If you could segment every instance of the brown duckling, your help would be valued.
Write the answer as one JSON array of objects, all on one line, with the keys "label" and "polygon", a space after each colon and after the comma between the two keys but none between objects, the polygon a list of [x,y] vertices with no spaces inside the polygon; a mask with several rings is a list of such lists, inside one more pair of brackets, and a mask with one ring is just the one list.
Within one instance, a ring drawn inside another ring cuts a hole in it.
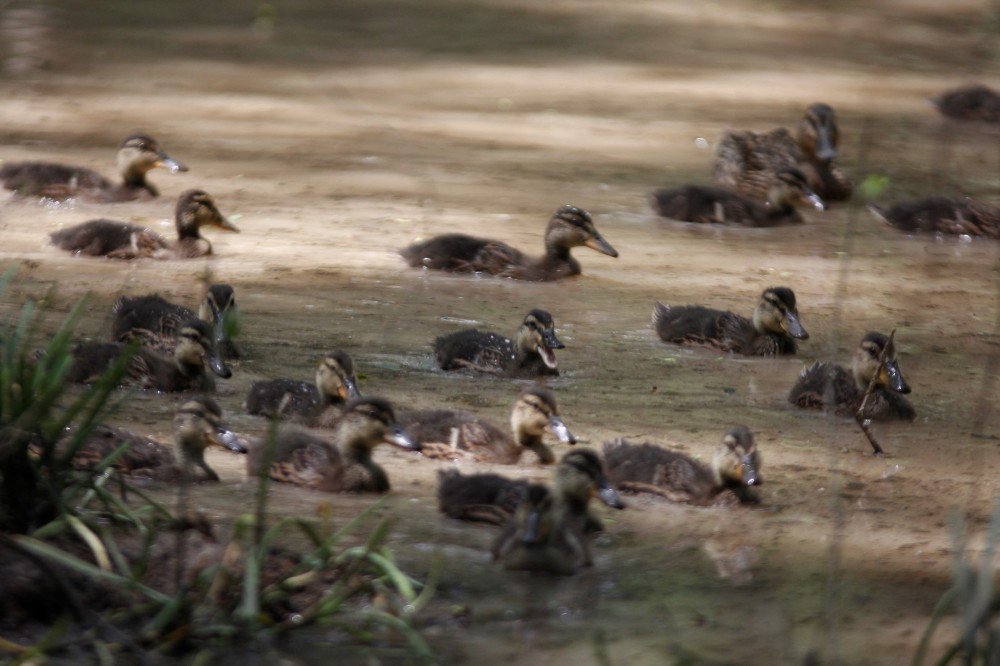
[{"label": "brown duckling", "polygon": [[334,424],[332,442],[296,429],[282,429],[277,432],[273,456],[268,460],[269,443],[260,441],[251,451],[248,460],[248,473],[258,475],[266,468],[271,479],[330,492],[386,492],[391,488],[385,470],[372,460],[372,450],[380,443],[387,442],[408,450],[420,450],[419,446],[396,422],[394,410],[388,401],[378,398],[358,398],[348,404],[339,420]]},{"label": "brown duckling", "polygon": [[[181,325],[173,357],[167,357],[149,348],[137,348],[127,363],[126,371],[123,381],[138,385],[143,388],[169,392],[192,390],[210,391],[214,389],[214,381],[205,371],[206,361],[214,373],[224,378],[230,377],[232,373],[217,353],[212,342],[212,331],[209,325],[199,320],[191,320]],[[131,348],[124,343],[81,343],[74,350],[74,362],[67,374],[67,380],[73,382],[90,383],[98,380],[118,357]]]},{"label": "brown duckling", "polygon": [[0,168],[0,178],[5,188],[23,196],[34,196],[55,199],[78,197],[100,202],[119,202],[159,196],[157,189],[146,180],[146,173],[157,167],[162,167],[174,172],[188,171],[187,167],[166,154],[155,139],[145,135],[135,134],[128,137],[121,143],[117,155],[117,162],[123,182],[116,184],[91,169],[46,162],[27,162],[7,164]]},{"label": "brown duckling", "polygon": [[794,138],[784,127],[765,133],[728,131],[717,144],[713,174],[715,182],[721,186],[738,192],[757,200],[766,200],[780,169],[788,167],[797,168],[805,175],[809,188],[825,201],[845,200],[850,197],[852,188],[850,181],[834,163],[839,141],[839,131],[833,109],[827,104],[817,103],[808,107]]},{"label": "brown duckling", "polygon": [[468,369],[513,377],[535,377],[541,375],[558,375],[557,361],[553,350],[566,348],[555,335],[553,318],[546,310],[535,309],[527,314],[513,341],[497,333],[467,329],[436,338],[433,345],[439,365],[443,370]]},{"label": "brown duckling", "polygon": [[[752,434],[746,426],[737,426],[727,433],[709,466],[686,455],[650,444],[632,444],[620,439],[604,445],[604,454],[609,478],[615,487],[622,491],[651,493],[676,502],[704,505],[729,501],[732,495],[741,503],[755,503],[759,501],[749,488],[761,485],[761,460]],[[726,491],[732,491],[725,497],[719,496]]]},{"label": "brown duckling", "polygon": [[869,210],[884,222],[895,228],[905,232],[928,232],[946,234],[977,236],[1000,239],[1000,207],[971,199],[958,199],[939,197],[923,199],[896,203],[887,209],[870,203]]},{"label": "brown duckling", "polygon": [[53,243],[60,248],[78,255],[99,256],[128,260],[141,257],[151,257],[160,259],[175,258],[181,259],[205,256],[212,253],[211,243],[200,234],[200,229],[207,225],[234,232],[240,231],[220,213],[212,197],[202,190],[188,190],[180,195],[175,212],[175,223],[178,239],[173,247],[161,236],[147,227],[105,219],[92,220],[52,233],[50,237]]},{"label": "brown duckling", "polygon": [[730,312],[712,309],[701,306],[669,306],[658,302],[654,307],[652,318],[653,327],[664,342],[706,344],[739,354],[762,356],[771,356],[797,353],[796,339],[806,340],[809,336],[799,321],[794,291],[785,287],[770,287],[763,292],[751,319]]},{"label": "brown duckling", "polygon": [[950,90],[931,100],[943,115],[960,120],[977,121],[993,123],[1000,123],[1000,93],[984,85],[976,84]]},{"label": "brown duckling", "polygon": [[455,272],[481,272],[503,277],[534,281],[549,281],[580,274],[580,263],[570,255],[572,247],[585,246],[612,257],[617,257],[618,253],[597,231],[589,213],[575,206],[564,205],[553,214],[545,233],[545,254],[539,259],[529,258],[522,252],[500,241],[479,238],[461,234],[440,235],[402,249],[401,254],[410,266]]},{"label": "brown duckling", "polygon": [[175,415],[174,424],[176,431],[174,454],[185,473],[190,474],[192,466],[197,466],[204,471],[208,479],[215,481],[219,480],[218,474],[208,465],[204,458],[204,450],[214,443],[236,453],[247,453],[247,449],[239,439],[222,420],[222,412],[215,400],[206,396],[198,396],[186,400],[180,407]]},{"label": "brown duckling", "polygon": [[839,365],[827,362],[818,362],[803,370],[798,380],[789,393],[789,401],[799,407],[817,409],[830,409],[839,415],[855,415],[860,407],[864,395],[873,376],[878,372],[878,376],[862,417],[870,419],[891,419],[914,420],[916,416],[915,408],[900,394],[908,394],[911,390],[902,376],[896,357],[895,343],[890,347],[884,366],[879,373],[879,358],[889,342],[889,338],[880,332],[869,332],[864,336],[855,353],[850,371]]},{"label": "brown duckling", "polygon": [[187,307],[171,303],[156,294],[135,297],[123,296],[116,301],[112,309],[113,317],[112,338],[120,342],[129,342],[134,340],[145,346],[153,347],[161,351],[172,352],[176,344],[176,336],[179,326],[184,322],[196,318],[213,325],[215,346],[224,358],[235,359],[240,358],[240,352],[229,336],[229,330],[239,317],[233,288],[227,284],[214,284],[209,287],[197,313]]},{"label": "brown duckling", "polygon": [[340,416],[342,408],[347,401],[360,397],[353,362],[348,353],[338,350],[326,354],[317,367],[314,383],[287,379],[277,379],[253,383],[244,405],[248,413],[320,427],[330,427]]},{"label": "brown duckling", "polygon": [[491,550],[493,560],[501,562],[505,569],[536,572],[557,575],[569,575],[591,562],[585,538],[570,526],[556,500],[546,487],[538,484],[528,484],[523,489],[523,497],[516,507],[515,512],[503,531],[495,540]]},{"label": "brown duckling", "polygon": [[543,441],[543,434],[548,429],[562,442],[575,444],[576,440],[560,416],[555,396],[552,391],[541,387],[531,387],[524,390],[514,403],[510,421],[513,437],[489,421],[467,412],[454,410],[431,410],[402,412],[398,421],[422,447],[424,455],[430,457],[454,458],[469,454],[477,461],[516,464],[525,449],[535,452],[541,464],[553,463],[555,459],[551,450]]},{"label": "brown duckling", "polygon": [[795,208],[796,203],[809,203],[819,210],[824,210],[824,203],[809,187],[801,170],[785,167],[778,171],[769,191],[767,205],[762,205],[739,193],[716,187],[693,185],[654,191],[650,197],[650,205],[660,216],[687,222],[729,224],[756,227],[766,227],[804,222]]}]

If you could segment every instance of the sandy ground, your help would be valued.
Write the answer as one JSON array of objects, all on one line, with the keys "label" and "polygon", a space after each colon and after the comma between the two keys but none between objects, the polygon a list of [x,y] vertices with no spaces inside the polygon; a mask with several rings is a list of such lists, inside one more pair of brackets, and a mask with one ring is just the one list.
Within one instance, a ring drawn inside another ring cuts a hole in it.
[{"label": "sandy ground", "polygon": [[[52,326],[82,294],[91,293],[80,337],[106,338],[115,297],[152,291],[194,305],[208,280],[233,283],[242,309],[247,357],[217,392],[234,428],[251,436],[265,427],[240,407],[251,380],[279,375],[308,379],[320,353],[343,347],[361,368],[361,390],[407,407],[456,406],[504,421],[521,383],[436,371],[427,344],[437,335],[475,324],[510,334],[533,306],[551,310],[564,343],[555,388],[567,423],[588,447],[621,436],[669,445],[706,460],[731,424],[751,426],[764,457],[763,505],[753,509],[699,509],[639,498],[623,513],[601,511],[609,530],[597,543],[595,568],[559,582],[502,573],[487,560],[492,531],[439,518],[434,497],[436,470],[451,465],[388,449],[377,452],[395,485],[381,512],[396,519],[393,543],[400,561],[421,576],[439,561],[445,569],[431,618],[468,606],[470,622],[436,622],[425,631],[443,660],[610,663],[796,663],[813,654],[824,663],[907,663],[936,600],[949,584],[952,514],[967,515],[973,556],[999,489],[1000,417],[995,409],[1000,310],[997,243],[904,236],[879,225],[860,205],[811,214],[803,227],[764,230],[710,229],[655,219],[644,199],[653,187],[707,179],[712,143],[725,128],[794,125],[806,104],[822,99],[838,109],[843,166],[858,183],[869,173],[889,177],[884,199],[936,193],[997,199],[1000,155],[996,130],[943,122],[925,100],[940,90],[974,79],[999,84],[988,3],[844,3],[658,2],[433,2],[288,3],[269,21],[236,3],[160,3],[154,6],[0,3],[0,160],[57,159],[111,173],[116,142],[135,128],[151,133],[192,171],[152,174],[163,195],[153,202],[107,205],[0,200],[0,264],[20,263],[19,278],[0,303],[5,314],[29,296],[45,297]],[[395,251],[416,239],[453,229],[487,235],[536,251],[549,214],[566,201],[587,208],[620,258],[578,250],[584,276],[554,285],[422,273],[406,268]],[[873,458],[854,422],[795,410],[784,399],[802,366],[820,358],[846,360],[865,331],[894,329],[919,420],[876,428],[889,457]],[[648,326],[652,303],[701,303],[749,314],[762,288],[792,286],[810,339],[791,360],[750,360],[662,344]],[[169,233],[175,196],[193,186],[210,192],[243,233],[211,236],[216,253],[210,260],[120,263],[68,257],[47,244],[47,233],[96,216],[139,221]],[[211,457],[225,483],[197,489],[203,506],[224,524],[243,511],[252,494],[239,458],[220,452]],[[127,408],[121,423],[167,440],[177,397],[141,394]],[[373,500],[277,488],[271,504],[275,515],[310,513],[326,502],[346,517]],[[307,664],[339,653],[322,635],[309,635],[289,647],[290,657]],[[527,458],[518,466],[497,466],[503,473],[545,480],[551,472]]]}]

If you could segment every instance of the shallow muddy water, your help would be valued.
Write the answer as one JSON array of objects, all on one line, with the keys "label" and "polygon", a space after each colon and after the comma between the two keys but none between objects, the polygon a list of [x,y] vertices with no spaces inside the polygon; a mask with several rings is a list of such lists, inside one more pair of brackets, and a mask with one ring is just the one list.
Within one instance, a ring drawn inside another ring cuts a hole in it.
[{"label": "shallow muddy water", "polygon": [[[1000,311],[1000,244],[906,236],[879,225],[859,204],[808,214],[803,226],[763,230],[711,229],[656,219],[644,199],[653,187],[708,180],[712,141],[727,127],[794,126],[806,104],[822,99],[839,112],[842,165],[857,183],[872,174],[889,178],[883,199],[936,193],[996,199],[1000,191],[1000,136],[994,129],[943,122],[925,100],[940,90],[976,79],[998,86],[995,26],[986,1],[862,3],[620,1],[310,2],[274,3],[274,16],[250,3],[0,3],[0,160],[56,159],[112,173],[115,145],[136,128],[156,136],[191,172],[151,174],[163,196],[152,202],[109,205],[0,200],[0,264],[20,263],[20,278],[0,305],[5,314],[29,296],[47,296],[53,325],[84,293],[91,293],[80,336],[107,337],[114,298],[153,291],[189,304],[199,300],[206,280],[232,283],[243,313],[245,358],[217,393],[235,429],[253,436],[266,425],[240,408],[251,380],[279,376],[309,379],[320,353],[343,347],[361,370],[360,390],[406,407],[452,406],[475,410],[504,423],[521,382],[437,371],[428,344],[435,336],[475,324],[511,335],[528,309],[549,309],[565,344],[554,386],[567,424],[586,446],[623,436],[670,445],[707,461],[728,427],[745,422],[756,434],[763,458],[762,506],[750,509],[690,508],[637,497],[623,513],[598,509],[609,530],[595,545],[595,567],[558,581],[501,572],[487,557],[492,530],[439,517],[434,496],[436,471],[453,465],[386,448],[377,452],[395,486],[380,512],[397,519],[392,544],[403,567],[422,577],[440,560],[445,570],[424,631],[443,661],[621,663],[796,663],[813,653],[824,663],[908,663],[935,602],[950,582],[950,513],[964,511],[978,536],[1000,491],[1000,416],[995,408]],[[583,276],[553,285],[433,274],[406,268],[395,251],[416,239],[455,229],[500,238],[534,253],[551,211],[567,201],[587,209],[620,258],[577,249]],[[894,329],[918,421],[875,427],[889,457],[875,459],[853,422],[792,409],[785,397],[801,368],[817,359],[847,359],[865,331]],[[653,303],[701,303],[749,314],[764,287],[792,286],[809,339],[793,359],[750,360],[660,343],[648,324]],[[69,257],[47,244],[47,233],[96,216],[141,221],[169,234],[176,195],[193,186],[208,190],[243,233],[210,235],[216,253],[210,260],[117,262]],[[196,489],[204,508],[224,524],[243,511],[253,493],[239,458],[212,452],[224,483]],[[282,486],[272,496],[273,515],[308,514],[325,502],[346,518],[375,499],[329,496]],[[166,440],[176,397],[140,394],[121,417],[122,423]],[[345,647],[311,631],[282,650],[297,663],[326,663]],[[520,466],[456,465],[545,480],[551,472],[525,457]]]}]

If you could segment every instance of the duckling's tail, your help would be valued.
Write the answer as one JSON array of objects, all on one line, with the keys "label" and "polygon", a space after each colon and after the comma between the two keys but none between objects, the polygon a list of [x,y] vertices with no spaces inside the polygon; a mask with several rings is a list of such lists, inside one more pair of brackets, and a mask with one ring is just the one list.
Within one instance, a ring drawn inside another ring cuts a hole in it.
[{"label": "duckling's tail", "polygon": [[881,221],[887,224],[891,224],[888,217],[886,209],[874,203],[870,203],[867,207],[869,211]]},{"label": "duckling's tail", "polygon": [[671,306],[656,302],[652,311],[651,322],[654,329],[658,330],[659,324],[662,321],[669,315],[670,307]]}]

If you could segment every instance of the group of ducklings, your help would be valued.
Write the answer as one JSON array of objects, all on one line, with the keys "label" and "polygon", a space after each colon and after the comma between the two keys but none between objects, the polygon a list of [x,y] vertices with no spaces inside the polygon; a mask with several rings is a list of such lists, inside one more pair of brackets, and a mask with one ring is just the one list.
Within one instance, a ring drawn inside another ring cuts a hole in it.
[{"label": "group of ducklings", "polygon": [[[386,492],[390,486],[386,472],[372,460],[372,450],[383,441],[436,458],[514,464],[530,449],[542,465],[557,461],[544,439],[546,431],[570,446],[577,442],[563,419],[552,391],[538,384],[522,391],[512,407],[511,433],[472,413],[446,409],[397,412],[387,400],[360,395],[353,359],[338,349],[321,358],[313,382],[279,379],[253,383],[244,405],[248,413],[328,431],[327,437],[288,424],[248,448],[224,423],[218,402],[204,396],[186,398],[177,411],[173,450],[114,426],[100,427],[77,459],[83,468],[125,442],[130,447],[117,463],[122,471],[166,477],[200,468],[208,479],[219,479],[203,457],[207,446],[218,445],[247,456],[248,473],[330,492]],[[605,444],[602,458],[592,450],[575,446],[557,463],[553,488],[492,474],[439,473],[438,497],[441,511],[451,517],[505,525],[491,549],[507,568],[569,573],[592,562],[588,541],[603,525],[588,509],[591,496],[618,510],[625,506],[617,492],[645,492],[674,501],[702,504],[758,501],[750,489],[762,483],[760,456],[750,430],[740,425],[726,434],[710,465],[654,445],[616,441]],[[728,132],[718,144],[714,174],[719,187],[691,186],[654,192],[651,201],[658,214],[681,220],[764,226],[802,221],[794,206],[805,202],[822,211],[826,202],[849,198],[853,186],[834,161],[840,134],[832,107],[816,103],[808,108],[795,137],[783,128],[766,133]],[[113,342],[79,344],[68,378],[85,383],[100,377],[113,362],[127,353],[124,381],[156,391],[212,391],[214,374],[227,379],[232,374],[226,362],[242,355],[227,333],[226,319],[237,312],[234,291],[228,284],[211,285],[197,312],[155,296],[123,297],[114,304]],[[578,275],[582,269],[570,250],[583,246],[614,258],[619,254],[597,230],[589,212],[568,204],[555,211],[544,233],[544,255],[535,259],[503,242],[454,233],[429,238],[400,251],[412,267],[542,281]],[[757,356],[795,354],[798,342],[808,338],[791,288],[766,288],[750,318],[701,306],[654,305],[652,326],[664,342],[708,344],[728,352]],[[804,370],[788,397],[793,404],[856,414],[870,383],[874,389],[865,404],[865,418],[915,418],[891,339],[872,331],[862,339],[849,370],[833,363],[816,363]],[[199,234],[206,225],[237,232],[203,190],[188,190],[179,197],[176,212],[177,241],[173,245],[145,227],[100,218],[51,234],[55,245],[78,254],[119,258],[189,258],[211,254],[211,244]],[[109,203],[157,196],[145,175],[155,167],[186,171],[148,136],[134,135],[124,140],[117,155],[123,181],[116,184],[88,169],[38,162],[5,165],[0,171],[4,186],[22,195],[55,198],[78,197]],[[555,351],[562,348],[551,313],[537,308],[528,312],[513,338],[489,331],[464,330],[437,338],[432,345],[441,370],[466,370],[520,378],[540,378],[559,374]],[[881,214],[895,226],[905,229],[990,235],[997,230],[996,211],[984,203],[938,199],[903,204]]]}]

